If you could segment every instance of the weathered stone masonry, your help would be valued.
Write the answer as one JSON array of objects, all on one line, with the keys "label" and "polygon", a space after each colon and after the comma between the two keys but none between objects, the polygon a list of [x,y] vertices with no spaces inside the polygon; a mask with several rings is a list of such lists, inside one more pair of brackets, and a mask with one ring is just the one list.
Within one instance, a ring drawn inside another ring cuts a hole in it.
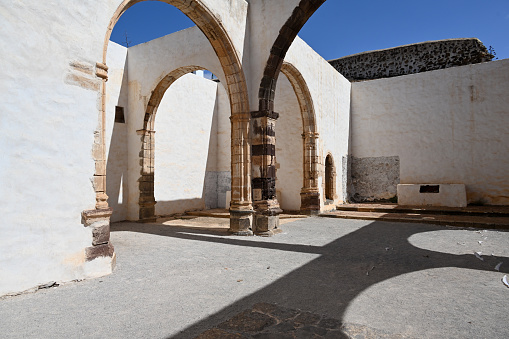
[{"label": "weathered stone masonry", "polygon": [[442,69],[451,67],[490,61],[494,56],[490,54],[480,40],[473,38],[466,38],[462,39],[452,39],[436,41],[431,41],[391,48],[387,49],[365,52],[348,56],[329,61],[333,67],[350,81],[357,81],[391,77]]}]

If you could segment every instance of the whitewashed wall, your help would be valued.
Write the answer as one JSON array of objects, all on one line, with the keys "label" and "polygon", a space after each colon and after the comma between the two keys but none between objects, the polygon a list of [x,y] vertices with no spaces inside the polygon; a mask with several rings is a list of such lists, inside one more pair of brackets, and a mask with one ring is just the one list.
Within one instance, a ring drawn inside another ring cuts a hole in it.
[{"label": "whitewashed wall", "polygon": [[249,4],[247,28],[249,33],[247,43],[249,47],[249,54],[245,56],[243,62],[250,67],[245,69],[251,109],[253,111],[258,110],[258,91],[262,78],[264,69],[270,55],[270,51],[282,27],[289,18],[294,10],[298,5],[301,0],[250,0]]},{"label": "whitewashed wall", "polygon": [[280,114],[276,124],[276,160],[279,165],[277,172],[276,190],[279,192],[278,197],[280,205],[283,210],[300,211],[301,199],[300,193],[303,185],[303,137],[302,118],[299,103],[292,87],[286,76],[280,74],[276,91],[275,104],[275,111]]},{"label": "whitewashed wall", "polygon": [[189,74],[181,77],[167,90],[159,106],[155,122],[155,183],[156,215],[167,215],[205,208],[206,173],[208,169],[215,169],[217,161],[217,111],[216,106],[218,83],[193,74]]},{"label": "whitewashed wall", "polygon": [[509,60],[502,60],[392,78],[352,83],[352,155],[358,158],[392,156],[400,156],[400,183],[461,183],[466,184],[468,203],[476,202],[490,204],[509,204],[509,133]]},{"label": "whitewashed wall", "polygon": [[[139,207],[138,203],[139,195],[138,181],[140,174],[140,163],[139,153],[141,149],[141,140],[136,131],[142,129],[146,107],[152,92],[160,81],[171,72],[181,67],[194,66],[199,66],[210,71],[218,77],[222,83],[226,83],[223,71],[216,55],[209,42],[200,30],[196,27],[192,27],[143,44],[129,48],[128,64],[129,84],[129,102],[128,106],[129,116],[127,123],[128,155],[128,207],[127,220],[138,220]],[[156,141],[158,136],[156,133]]]},{"label": "whitewashed wall", "polygon": [[100,260],[85,263],[85,248],[91,246],[92,234],[81,222],[81,211],[95,208],[95,194],[92,184],[95,163],[92,154],[94,134],[98,127],[100,104],[100,81],[95,75],[95,63],[102,60],[104,36],[110,18],[108,14],[115,6],[115,1],[99,1],[73,2],[71,7],[68,1],[25,1],[0,1],[0,38],[3,46],[0,50],[0,71],[2,75],[0,83],[1,111],[0,119],[2,156],[0,160],[0,210],[2,214],[0,245],[0,295],[24,290],[51,281],[67,281],[105,274],[111,271],[110,263]]},{"label": "whitewashed wall", "polygon": [[115,110],[116,106],[123,107],[125,122],[128,117],[128,95],[127,52],[127,48],[110,41],[108,49],[108,53],[107,64],[109,68],[109,75],[106,100],[106,157],[107,163],[106,167],[108,204],[113,209],[112,222],[126,220],[127,212],[127,206],[128,188],[126,179],[127,177],[127,132],[126,123],[115,122]]},{"label": "whitewashed wall", "polygon": [[[336,196],[335,203],[342,203],[346,197],[346,180],[347,176],[346,163],[349,154],[350,104],[350,96],[351,84],[326,61],[301,39],[297,37],[291,46],[285,58],[285,62],[289,62],[299,70],[307,84],[312,98],[316,117],[316,122],[319,135],[319,153],[321,157],[321,163],[325,164],[325,158],[329,152],[333,157],[336,170]],[[325,201],[322,183],[324,179],[320,176],[321,201]]]},{"label": "whitewashed wall", "polygon": [[[230,208],[227,204],[227,192],[231,190],[231,126],[230,117],[231,113],[229,97],[226,90],[220,82],[218,88],[216,104],[217,140],[216,150],[217,158],[216,166],[215,170],[211,168],[208,175],[212,175],[212,178],[217,178],[217,186],[216,190],[217,198],[217,208]],[[214,207],[212,204],[207,207]]]}]

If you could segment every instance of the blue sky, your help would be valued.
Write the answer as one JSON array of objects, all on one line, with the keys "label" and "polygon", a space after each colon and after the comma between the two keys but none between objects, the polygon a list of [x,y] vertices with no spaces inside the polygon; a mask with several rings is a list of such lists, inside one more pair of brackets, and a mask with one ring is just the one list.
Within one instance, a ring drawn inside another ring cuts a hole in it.
[{"label": "blue sky", "polygon": [[[414,1],[402,0],[349,0],[327,0],[310,19],[298,35],[327,60],[361,52],[432,40],[475,37],[480,39],[486,47],[492,46],[499,59],[509,58],[509,0],[441,0]],[[125,31],[131,46],[141,43],[193,26],[195,24],[174,7],[157,1],[146,1],[133,6],[122,16],[113,31],[111,40],[125,45]]]}]

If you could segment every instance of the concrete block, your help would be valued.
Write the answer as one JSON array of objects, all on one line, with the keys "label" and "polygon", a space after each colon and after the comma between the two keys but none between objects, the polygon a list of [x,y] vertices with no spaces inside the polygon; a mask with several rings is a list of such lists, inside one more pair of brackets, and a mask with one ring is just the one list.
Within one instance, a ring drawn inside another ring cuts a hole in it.
[{"label": "concrete block", "polygon": [[398,204],[402,205],[425,206],[467,207],[466,190],[464,184],[400,184],[397,186]]}]

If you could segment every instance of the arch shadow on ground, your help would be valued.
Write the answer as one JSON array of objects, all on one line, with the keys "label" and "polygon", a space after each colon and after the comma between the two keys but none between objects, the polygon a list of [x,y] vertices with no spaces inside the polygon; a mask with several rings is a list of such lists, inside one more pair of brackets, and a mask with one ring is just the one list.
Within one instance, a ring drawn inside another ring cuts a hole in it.
[{"label": "arch shadow on ground", "polygon": [[[186,338],[193,337],[217,325],[260,302],[271,303],[294,309],[298,309],[320,314],[343,321],[347,309],[354,299],[371,287],[393,278],[420,271],[441,268],[458,268],[482,271],[493,271],[498,262],[509,263],[509,257],[483,256],[484,261],[476,258],[474,254],[449,254],[416,247],[410,243],[409,238],[426,232],[444,231],[452,229],[433,225],[417,224],[395,224],[384,222],[373,222],[332,241],[324,246],[318,246],[253,240],[252,238],[218,237],[227,233],[219,229],[200,229],[174,226],[170,227],[160,224],[112,224],[112,232],[123,231],[138,232],[190,240],[293,252],[318,254],[320,256],[246,297],[226,307],[219,312],[189,327],[172,338]],[[405,296],[415,300],[417,308],[421,298],[418,294]],[[500,266],[500,273],[509,273],[509,264]]]}]

